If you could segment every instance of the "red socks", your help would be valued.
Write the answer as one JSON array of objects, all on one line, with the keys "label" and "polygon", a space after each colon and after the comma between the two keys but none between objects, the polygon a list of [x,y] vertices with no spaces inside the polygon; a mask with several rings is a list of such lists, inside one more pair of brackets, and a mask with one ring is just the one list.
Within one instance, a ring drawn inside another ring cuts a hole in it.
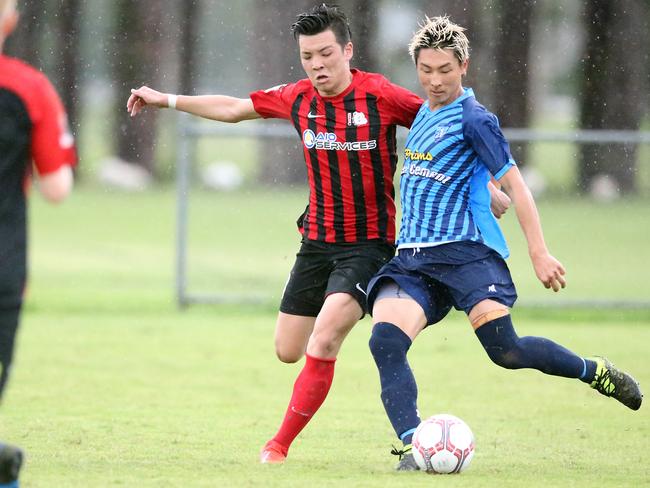
[{"label": "red socks", "polygon": [[282,446],[285,456],[294,439],[302,430],[321,406],[328,394],[333,380],[335,359],[323,359],[306,355],[306,362],[294,384],[293,393],[282,424],[272,441]]}]

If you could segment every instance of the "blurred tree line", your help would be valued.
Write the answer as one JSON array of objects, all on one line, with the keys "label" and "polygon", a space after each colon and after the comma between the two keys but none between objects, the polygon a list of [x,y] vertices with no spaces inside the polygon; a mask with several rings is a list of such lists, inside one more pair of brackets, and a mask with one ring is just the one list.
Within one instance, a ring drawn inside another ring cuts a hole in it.
[{"label": "blurred tree line", "polygon": [[[218,64],[227,68],[226,77],[236,69],[251,80],[252,89],[265,88],[304,77],[290,29],[296,15],[318,3],[312,0],[248,0],[234,3],[209,0],[18,0],[23,22],[5,46],[8,54],[20,57],[48,73],[61,93],[70,116],[73,131],[78,135],[85,125],[80,123],[83,86],[102,63],[105,81],[112,89],[112,130],[110,136],[115,154],[125,161],[145,167],[150,172],[156,174],[157,111],[148,111],[141,117],[130,121],[124,105],[130,89],[145,83],[161,90],[189,94],[218,90],[205,77],[206,65]],[[362,0],[342,0],[337,2],[350,17],[355,51],[353,66],[366,70],[385,72],[391,79],[409,77],[411,89],[418,90],[412,65],[408,65],[405,43],[399,51],[401,67],[394,71],[389,58],[394,48],[385,39],[398,34],[407,39],[416,28],[415,19],[448,13],[455,22],[467,27],[472,50],[467,86],[475,87],[481,101],[498,115],[503,127],[530,127],[533,111],[532,76],[539,61],[539,48],[533,41],[554,34],[539,31],[540,19],[569,17],[571,9],[578,10],[571,27],[576,33],[571,42],[582,44],[578,66],[566,66],[570,62],[559,55],[547,69],[557,72],[567,72],[576,80],[571,95],[578,103],[578,123],[580,128],[638,130],[649,113],[650,67],[648,48],[650,44],[650,2],[646,0],[592,0],[584,3],[567,0],[451,0],[394,2]],[[623,193],[636,191],[637,146],[620,144],[598,145],[581,145],[579,157],[579,187],[586,191],[596,175],[605,173],[614,177]],[[297,139],[294,144],[261,143],[261,181],[272,184],[304,182],[305,172]],[[235,32],[249,52],[247,59],[239,59],[233,46],[210,46],[206,39],[214,39],[215,31]],[[524,163],[528,149],[524,143],[512,147],[515,158]],[[393,14],[411,12],[407,26],[385,13],[389,8]],[[84,43],[98,43],[89,48]]]}]

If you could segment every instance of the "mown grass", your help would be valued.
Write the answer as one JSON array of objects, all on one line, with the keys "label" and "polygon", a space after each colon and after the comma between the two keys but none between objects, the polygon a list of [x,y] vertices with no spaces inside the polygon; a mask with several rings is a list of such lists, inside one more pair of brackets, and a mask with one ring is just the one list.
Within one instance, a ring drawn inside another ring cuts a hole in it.
[{"label": "mown grass", "polygon": [[[282,193],[248,190],[242,194],[192,193],[190,283],[195,290],[264,294],[262,305],[195,306],[180,312],[173,303],[174,197],[169,188],[136,195],[107,192],[87,184],[61,208],[47,207],[36,197],[31,214],[32,272],[13,376],[0,416],[0,438],[22,445],[28,453],[22,484],[27,487],[181,486],[202,487],[225,486],[428,486],[435,482],[451,486],[645,486],[650,478],[648,463],[650,419],[646,406],[636,413],[574,381],[547,377],[532,371],[505,372],[489,362],[462,315],[454,314],[443,324],[425,332],[413,347],[409,358],[419,381],[421,415],[450,412],[466,420],[476,433],[477,453],[470,470],[459,476],[441,477],[393,472],[389,446],[396,441],[380,404],[377,374],[366,345],[371,325],[367,318],[352,331],[339,358],[334,386],[323,408],[294,445],[285,466],[260,466],[256,460],[260,448],[278,426],[300,365],[281,365],[274,356],[272,342],[276,305],[298,244],[294,221],[305,199],[302,191]],[[510,263],[523,299],[542,298],[548,308],[516,308],[514,315],[519,334],[548,336],[581,354],[603,354],[634,374],[643,386],[650,384],[650,361],[646,349],[650,336],[649,311],[548,309],[558,297],[647,299],[647,223],[638,223],[647,205],[642,201],[620,202],[612,206],[597,206],[582,200],[547,201],[540,205],[550,246],[569,269],[570,288],[555,297],[535,282],[512,214],[505,223],[514,253]]]}]

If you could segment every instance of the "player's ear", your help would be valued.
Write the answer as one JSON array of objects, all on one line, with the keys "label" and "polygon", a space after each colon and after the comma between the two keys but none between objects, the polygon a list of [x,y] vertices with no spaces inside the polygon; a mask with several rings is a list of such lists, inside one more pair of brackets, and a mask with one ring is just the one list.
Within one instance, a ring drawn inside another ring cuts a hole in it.
[{"label": "player's ear", "polygon": [[352,42],[348,42],[344,47],[343,50],[346,61],[350,61],[352,59],[353,55],[353,46]]},{"label": "player's ear", "polygon": [[465,61],[461,63],[461,75],[464,76],[468,73],[467,72],[469,65],[469,59],[466,59]]}]

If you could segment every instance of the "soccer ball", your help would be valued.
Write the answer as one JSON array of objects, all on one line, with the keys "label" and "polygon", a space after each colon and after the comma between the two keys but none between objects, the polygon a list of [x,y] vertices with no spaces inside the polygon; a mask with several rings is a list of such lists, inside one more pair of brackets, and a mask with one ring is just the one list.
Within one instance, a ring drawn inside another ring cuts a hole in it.
[{"label": "soccer ball", "polygon": [[412,440],[412,450],[413,456],[420,469],[429,473],[441,474],[460,473],[468,467],[473,457],[475,446],[473,433],[467,424],[457,417],[447,414],[437,414],[421,422],[414,434]]}]

